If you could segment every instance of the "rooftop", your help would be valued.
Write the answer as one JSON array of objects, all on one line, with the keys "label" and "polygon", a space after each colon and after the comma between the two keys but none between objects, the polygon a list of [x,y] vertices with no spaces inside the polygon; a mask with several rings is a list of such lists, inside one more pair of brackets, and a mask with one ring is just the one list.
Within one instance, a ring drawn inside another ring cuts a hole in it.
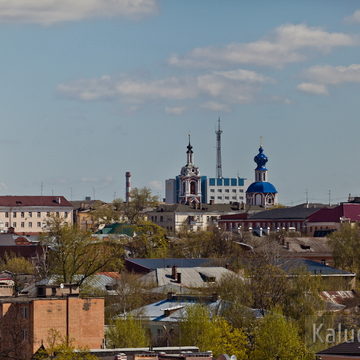
[{"label": "rooftop", "polygon": [[68,207],[72,208],[74,206],[67,200],[66,200],[64,196],[0,196],[0,207],[10,207],[14,208],[19,207],[33,207],[42,206],[47,207],[45,206],[52,207]]}]

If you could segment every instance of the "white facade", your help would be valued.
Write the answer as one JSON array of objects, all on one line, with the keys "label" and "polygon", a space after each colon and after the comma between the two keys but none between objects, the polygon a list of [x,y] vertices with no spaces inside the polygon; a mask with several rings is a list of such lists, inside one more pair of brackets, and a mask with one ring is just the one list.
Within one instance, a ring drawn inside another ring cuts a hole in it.
[{"label": "white facade", "polygon": [[237,202],[239,203],[246,202],[246,190],[250,184],[250,181],[239,177],[237,178],[206,178],[206,202],[210,203],[219,204],[228,204]]},{"label": "white facade", "polygon": [[[18,196],[0,196],[0,232],[7,232],[10,228],[14,228],[14,233],[38,233],[46,231],[46,224],[50,216],[61,217],[67,224],[73,224],[73,207],[64,197]],[[39,205],[35,205],[38,199]]]}]

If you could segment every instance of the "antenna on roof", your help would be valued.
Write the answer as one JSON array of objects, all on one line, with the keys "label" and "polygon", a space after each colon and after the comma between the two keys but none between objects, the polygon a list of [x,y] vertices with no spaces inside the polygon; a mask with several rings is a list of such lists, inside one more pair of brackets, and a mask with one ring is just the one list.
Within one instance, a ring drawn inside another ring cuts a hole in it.
[{"label": "antenna on roof", "polygon": [[43,196],[43,189],[44,185],[42,181],[41,183],[41,196]]}]

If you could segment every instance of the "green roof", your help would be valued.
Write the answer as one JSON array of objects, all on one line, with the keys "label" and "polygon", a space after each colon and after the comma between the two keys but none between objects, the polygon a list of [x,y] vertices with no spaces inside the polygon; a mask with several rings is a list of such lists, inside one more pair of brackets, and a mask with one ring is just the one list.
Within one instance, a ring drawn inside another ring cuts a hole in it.
[{"label": "green roof", "polygon": [[115,223],[107,225],[104,228],[96,232],[96,234],[110,234],[125,235],[131,237],[133,237],[135,232],[134,230],[134,226],[129,224],[123,223]]}]

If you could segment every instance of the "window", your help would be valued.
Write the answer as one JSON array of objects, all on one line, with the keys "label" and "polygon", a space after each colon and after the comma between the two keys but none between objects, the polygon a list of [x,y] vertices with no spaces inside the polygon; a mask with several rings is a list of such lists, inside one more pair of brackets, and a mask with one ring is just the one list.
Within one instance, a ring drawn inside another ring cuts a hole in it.
[{"label": "window", "polygon": [[211,196],[210,199],[213,200],[216,198],[213,196]]},{"label": "window", "polygon": [[233,196],[232,199],[235,200],[238,198],[235,196]]},{"label": "window", "polygon": [[56,212],[56,217],[59,217],[60,215],[60,213],[58,212]]},{"label": "window", "polygon": [[13,227],[16,228],[17,224],[16,222],[13,222]]},{"label": "window", "polygon": [[49,217],[50,216],[50,212],[47,212],[47,215],[45,216]]},{"label": "window", "polygon": [[22,309],[22,317],[25,319],[29,318],[28,317],[28,308],[25,306],[23,306]]},{"label": "window", "polygon": [[5,212],[5,217],[8,218],[9,216],[9,212]]},{"label": "window", "polygon": [[28,212],[29,217],[32,217],[32,212]]},{"label": "window", "polygon": [[29,228],[32,228],[32,222],[29,222],[28,224]]},{"label": "window", "polygon": [[163,222],[163,216],[160,216],[160,222]]},{"label": "window", "polygon": [[14,212],[13,213],[13,217],[16,218],[16,214],[18,213]]},{"label": "window", "polygon": [[25,223],[23,222],[21,222],[21,228],[24,228],[25,227]]},{"label": "window", "polygon": [[26,341],[28,337],[28,330],[26,329],[22,329],[22,341]]},{"label": "window", "polygon": [[225,196],[225,200],[229,200],[229,196]]},{"label": "window", "polygon": [[245,191],[242,189],[240,189],[239,192],[243,193]]},{"label": "window", "polygon": [[64,212],[64,218],[67,218],[68,216],[68,212]]},{"label": "window", "polygon": [[210,192],[214,193],[215,191],[215,189],[210,189]]},{"label": "window", "polygon": [[225,192],[228,193],[229,193],[230,190],[229,189],[225,189]]},{"label": "window", "polygon": [[5,222],[5,227],[9,228],[7,227],[9,227],[9,222]]},{"label": "window", "polygon": [[232,192],[235,193],[236,193],[236,189],[232,189]]},{"label": "window", "polygon": [[223,189],[218,189],[218,193],[219,191],[221,194],[222,190]]},{"label": "window", "polygon": [[38,218],[41,217],[41,212],[37,212],[37,216]]},{"label": "window", "polygon": [[222,196],[220,196],[216,197],[220,200],[222,200]]},{"label": "window", "polygon": [[25,217],[25,213],[23,212],[21,212],[21,218],[24,218]]},{"label": "window", "polygon": [[41,227],[41,222],[37,222],[37,227]]}]

